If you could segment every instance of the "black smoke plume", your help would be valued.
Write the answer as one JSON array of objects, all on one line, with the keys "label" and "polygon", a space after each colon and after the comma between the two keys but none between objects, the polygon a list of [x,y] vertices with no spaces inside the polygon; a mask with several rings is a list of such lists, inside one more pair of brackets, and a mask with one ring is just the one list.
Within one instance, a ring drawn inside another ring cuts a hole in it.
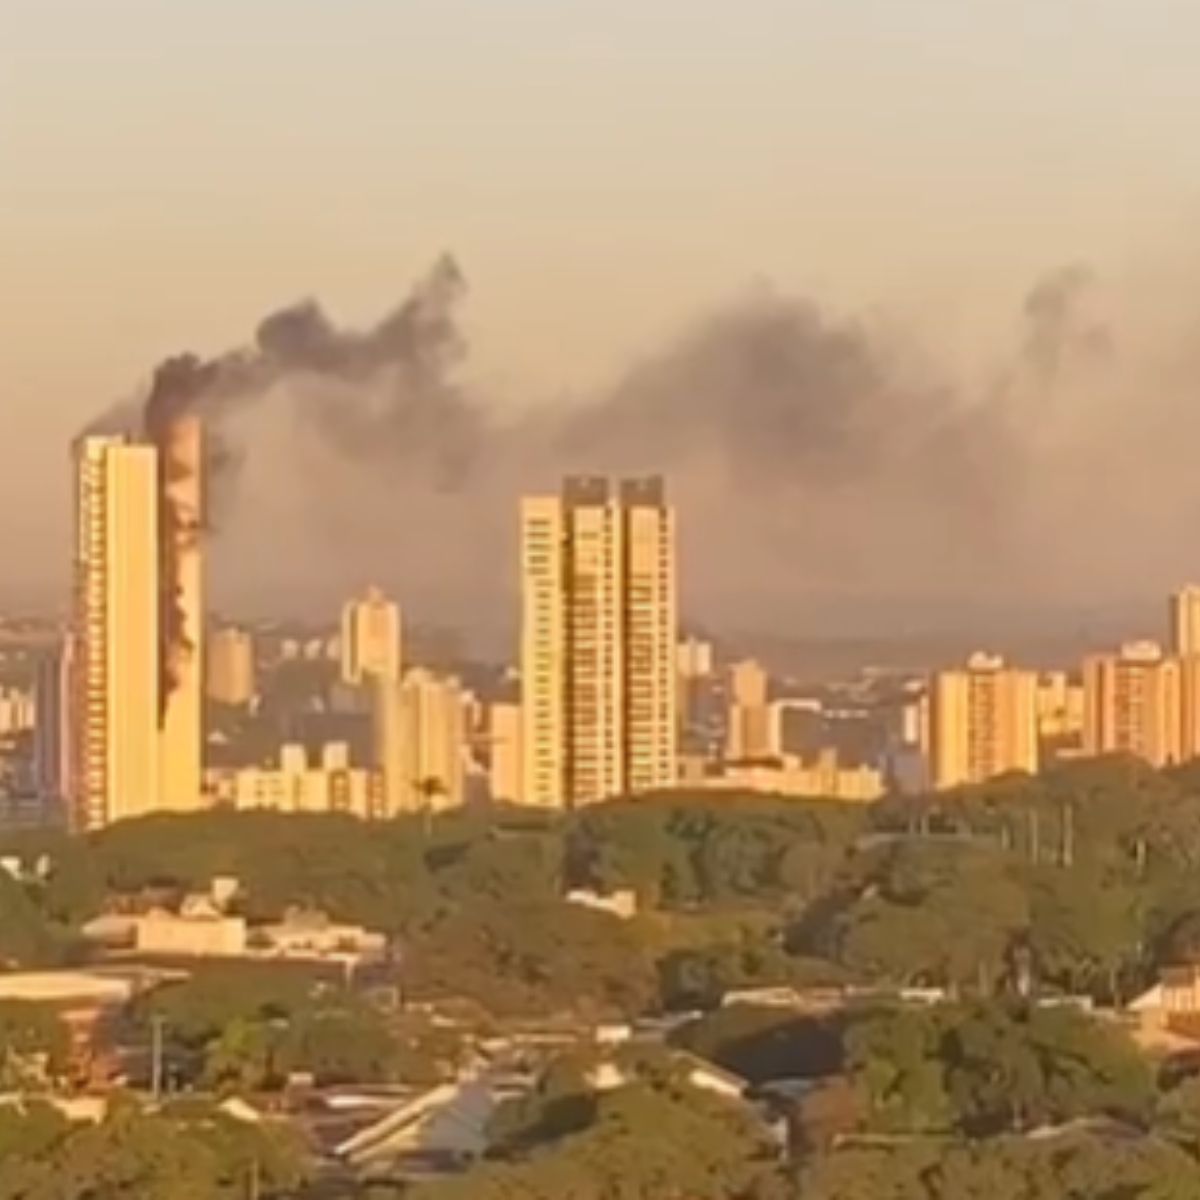
[{"label": "black smoke plume", "polygon": [[143,413],[144,436],[159,450],[158,461],[159,669],[159,723],[163,723],[171,696],[179,686],[185,666],[197,653],[188,628],[180,575],[182,557],[195,550],[203,529],[195,517],[176,502],[172,489],[187,468],[169,453],[173,428],[182,417],[198,406],[220,378],[219,364],[204,363],[193,356],[181,356],[166,361],[156,370]]},{"label": "black smoke plume", "polygon": [[603,394],[515,411],[481,397],[463,378],[467,344],[458,315],[466,282],[453,259],[443,258],[388,317],[363,331],[341,328],[313,301],[265,317],[249,346],[207,363],[175,364],[159,376],[147,413],[196,409],[217,452],[209,463],[210,491],[244,458],[278,457],[279,444],[238,442],[242,414],[251,407],[283,413],[294,435],[296,526],[333,535],[300,555],[331,572],[382,574],[445,612],[492,608],[513,575],[514,498],[522,492],[555,486],[570,471],[663,472],[679,507],[686,603],[725,621],[751,609],[754,597],[775,597],[784,613],[807,593],[995,598],[1029,582],[1053,591],[1074,571],[1101,567],[1107,543],[1084,527],[1101,509],[1115,520],[1111,495],[1090,473],[1124,446],[1130,412],[1116,386],[1122,349],[1107,323],[1092,314],[1097,288],[1086,268],[1071,266],[1038,279],[1019,308],[1010,347],[980,379],[967,384],[924,360],[909,341],[876,319],[840,317],[811,302],[770,291],[757,292],[701,318],[662,351],[634,365]]}]

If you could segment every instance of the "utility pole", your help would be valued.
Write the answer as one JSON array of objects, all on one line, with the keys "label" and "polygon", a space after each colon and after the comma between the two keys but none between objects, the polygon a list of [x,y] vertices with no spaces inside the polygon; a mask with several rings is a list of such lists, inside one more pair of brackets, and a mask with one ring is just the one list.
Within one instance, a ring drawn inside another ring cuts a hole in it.
[{"label": "utility pole", "polygon": [[163,1090],[163,1033],[166,1019],[160,1015],[156,1015],[151,1018],[152,1038],[152,1052],[151,1075],[152,1098],[156,1105],[160,1102]]}]

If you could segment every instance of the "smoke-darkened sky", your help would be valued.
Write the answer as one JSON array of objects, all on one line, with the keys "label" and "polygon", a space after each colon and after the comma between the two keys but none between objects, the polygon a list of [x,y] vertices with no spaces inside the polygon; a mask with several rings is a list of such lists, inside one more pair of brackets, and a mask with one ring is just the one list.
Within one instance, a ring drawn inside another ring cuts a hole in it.
[{"label": "smoke-darkened sky", "polygon": [[242,588],[292,582],[297,596],[372,579],[396,588],[417,610],[485,622],[512,600],[516,498],[524,491],[551,487],[567,472],[663,472],[679,509],[685,598],[689,611],[721,623],[783,622],[817,600],[932,601],[1028,607],[1100,602],[1168,587],[1186,566],[1200,495],[1189,446],[1200,423],[1192,326],[1129,316],[1088,265],[1070,264],[1045,272],[1014,302],[1009,334],[986,366],[965,380],[927,347],[880,316],[845,314],[763,285],[687,321],[674,337],[630,365],[610,388],[512,411],[472,377],[463,313],[470,296],[462,266],[443,256],[377,324],[343,328],[313,300],[275,311],[239,346],[213,360],[209,393],[189,397],[230,450],[237,469],[220,472],[212,483],[220,566]]},{"label": "smoke-darkened sky", "polygon": [[[442,246],[453,249],[471,286],[432,360],[408,365],[407,395],[436,396],[385,421],[346,404],[346,384],[311,380],[238,415],[229,432],[248,452],[217,552],[216,590],[245,604],[320,605],[375,574],[423,608],[456,617],[490,611],[511,579],[512,494],[574,463],[668,469],[680,504],[689,597],[715,616],[759,610],[791,624],[811,596],[870,597],[886,623],[898,596],[1010,597],[1024,607],[1144,598],[1199,570],[1191,442],[1200,272],[1194,268],[1200,9],[1171,0],[908,0],[616,0],[319,4],[216,0],[0,0],[0,592],[61,589],[68,559],[66,441],[96,411],[137,392],[161,357],[251,343],[260,315],[310,290],[328,299],[328,312],[367,331]],[[380,401],[370,369],[359,360],[356,385]]]}]

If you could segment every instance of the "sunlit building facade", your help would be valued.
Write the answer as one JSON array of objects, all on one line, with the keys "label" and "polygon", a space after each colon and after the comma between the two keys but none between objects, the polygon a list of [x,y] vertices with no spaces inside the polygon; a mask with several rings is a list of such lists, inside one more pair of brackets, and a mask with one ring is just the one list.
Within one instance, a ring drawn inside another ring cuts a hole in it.
[{"label": "sunlit building facade", "polygon": [[931,679],[928,700],[927,754],[930,784],[937,790],[978,783],[1012,772],[1036,773],[1039,763],[1038,710],[1038,681],[1036,673],[1010,667],[999,657],[976,653],[959,669],[936,672]]},{"label": "sunlit building facade", "polygon": [[672,786],[677,772],[677,606],[675,519],[660,478],[613,481],[604,478],[582,477],[566,479],[559,495],[526,498],[521,510],[523,802],[543,806],[582,805],[614,796]]},{"label": "sunlit building facade", "polygon": [[117,437],[87,437],[76,448],[75,473],[74,612],[70,692],[68,818],[76,830],[96,829],[120,818],[144,814],[158,808],[160,789],[159,675],[158,458],[154,448]]}]

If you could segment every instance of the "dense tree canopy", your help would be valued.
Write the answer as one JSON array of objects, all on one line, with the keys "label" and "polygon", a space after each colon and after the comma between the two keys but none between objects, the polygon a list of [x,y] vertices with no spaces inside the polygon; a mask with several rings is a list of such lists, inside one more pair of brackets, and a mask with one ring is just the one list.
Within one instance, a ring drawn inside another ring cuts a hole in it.
[{"label": "dense tree canopy", "polygon": [[147,993],[133,1014],[147,1032],[152,1021],[161,1022],[172,1083],[179,1085],[198,1085],[219,1092],[256,1092],[281,1087],[291,1076],[310,1076],[319,1084],[396,1082],[419,1086],[437,1082],[453,1069],[460,1050],[459,1041],[418,1014],[388,1013],[346,987],[319,982],[304,974],[267,966],[219,966],[200,968],[184,981]]},{"label": "dense tree canopy", "polygon": [[307,1177],[302,1148],[281,1128],[241,1123],[213,1109],[194,1104],[147,1115],[133,1105],[116,1103],[100,1124],[70,1124],[51,1109],[38,1107],[0,1112],[0,1200],[217,1200],[241,1200],[257,1187],[262,1196],[278,1196],[294,1191]]},{"label": "dense tree canopy", "polygon": [[[473,810],[369,824],[346,817],[217,812],[127,822],[86,838],[13,834],[3,849],[51,868],[20,881],[0,874],[0,961],[15,967],[71,961],[83,922],[106,908],[127,910],[235,875],[250,919],[277,919],[297,904],[388,933],[396,952],[386,968],[406,1001],[466,999],[494,1016],[640,1015],[656,1008],[712,1010],[678,1035],[678,1045],[762,1082],[784,1075],[823,1080],[790,1115],[801,1162],[776,1161],[760,1127],[666,1072],[595,1097],[564,1075],[534,1096],[502,1140],[506,1152],[459,1184],[435,1185],[429,1195],[630,1197],[677,1194],[830,1200],[1016,1200],[1166,1200],[1199,1194],[1200,1094],[1187,1076],[1161,1090],[1118,1029],[1046,999],[1078,994],[1106,1004],[1136,995],[1164,964],[1200,960],[1200,777],[1194,767],[1158,773],[1127,759],[1086,761],[958,792],[861,806],[748,795],[672,794],[620,801],[571,814]],[[159,1019],[187,1081],[225,1092],[274,1086],[291,1071],[337,1078],[434,1080],[457,1053],[414,1015],[382,1009],[356,988],[284,974],[206,970],[147,1001],[140,1017]],[[854,984],[874,994],[835,1017],[719,1006],[731,988]],[[0,1010],[0,1042],[14,1048],[8,1061],[57,1052],[57,1033]],[[640,909],[630,920],[565,900],[572,888],[634,892]],[[949,1002],[929,1008],[901,1007],[885,994],[907,988],[940,989]],[[59,1138],[46,1114],[30,1114],[21,1138]],[[13,1200],[57,1200],[36,1175]],[[112,1129],[93,1131],[77,1152],[100,1155]],[[174,1126],[155,1135],[167,1156]]]},{"label": "dense tree canopy", "polygon": [[[243,883],[242,906],[251,919],[277,918],[290,907],[306,905],[392,935],[401,951],[410,996],[462,995],[498,1012],[571,1008],[586,998],[593,1009],[631,1013],[659,1004],[677,1008],[712,1006],[730,988],[843,982],[944,987],[986,995],[1022,987],[1123,999],[1150,981],[1158,964],[1200,954],[1200,780],[1193,769],[1157,773],[1129,760],[1079,762],[1035,778],[1012,778],[955,793],[862,806],[748,795],[666,795],[613,802],[572,814],[471,810],[367,825],[350,817],[215,812],[126,822],[85,839],[11,834],[4,847],[31,862],[44,855],[52,866],[46,877],[22,883],[0,876],[0,955],[16,966],[57,962],[77,952],[77,928],[103,908],[204,888],[215,875],[234,875]],[[641,911],[632,922],[565,904],[567,889],[633,890]]]}]

